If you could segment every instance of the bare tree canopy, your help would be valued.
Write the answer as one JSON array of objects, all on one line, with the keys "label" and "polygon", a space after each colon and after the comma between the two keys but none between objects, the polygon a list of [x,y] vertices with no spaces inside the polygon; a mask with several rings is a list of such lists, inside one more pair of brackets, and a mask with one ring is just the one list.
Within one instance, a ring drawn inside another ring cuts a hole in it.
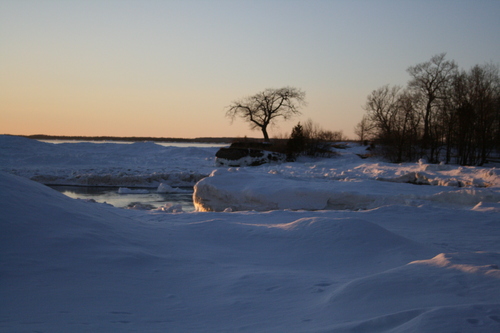
[{"label": "bare tree canopy", "polygon": [[366,113],[355,131],[362,139],[367,132],[384,147],[381,151],[393,162],[412,161],[422,157],[433,163],[444,162],[449,163],[453,161],[465,165],[482,165],[496,159],[500,151],[500,66],[493,64],[477,65],[468,70],[459,70],[454,61],[445,60],[445,53],[431,57],[429,61],[407,68],[411,78],[406,88],[385,86],[373,91],[367,98],[365,109]]},{"label": "bare tree canopy", "polygon": [[457,74],[458,68],[454,61],[445,60],[446,53],[435,55],[428,61],[408,68],[407,71],[412,78],[407,86],[422,94],[425,98],[424,127],[423,142],[425,148],[431,139],[430,123],[432,122],[433,110],[438,103],[443,99],[450,84],[453,79]]},{"label": "bare tree canopy", "polygon": [[300,113],[300,108],[305,105],[305,92],[297,88],[291,87],[284,87],[279,89],[275,89],[269,88],[252,96],[247,97],[233,102],[229,107],[225,115],[233,120],[237,117],[243,118],[245,121],[249,122],[252,129],[261,129],[265,141],[269,141],[269,136],[267,130],[268,126],[273,124],[278,117],[287,120]]}]

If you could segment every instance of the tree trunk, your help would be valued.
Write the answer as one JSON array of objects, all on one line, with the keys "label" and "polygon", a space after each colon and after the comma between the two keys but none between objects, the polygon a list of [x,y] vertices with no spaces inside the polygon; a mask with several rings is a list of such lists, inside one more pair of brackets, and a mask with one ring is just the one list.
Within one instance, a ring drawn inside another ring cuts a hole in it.
[{"label": "tree trunk", "polygon": [[262,129],[262,132],[264,136],[264,141],[266,142],[270,142],[270,141],[267,131],[267,126],[264,126],[260,129]]},{"label": "tree trunk", "polygon": [[429,146],[430,140],[430,128],[429,128],[431,112],[433,98],[432,100],[430,96],[429,98],[426,107],[424,118],[424,130],[422,143],[422,147],[426,150]]}]

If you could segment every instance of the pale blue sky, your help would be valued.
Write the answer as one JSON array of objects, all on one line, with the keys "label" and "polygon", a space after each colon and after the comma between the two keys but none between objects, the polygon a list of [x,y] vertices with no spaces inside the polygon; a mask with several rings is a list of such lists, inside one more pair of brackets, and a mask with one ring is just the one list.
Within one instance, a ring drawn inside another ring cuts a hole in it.
[{"label": "pale blue sky", "polygon": [[329,131],[343,130],[344,134],[354,138],[353,128],[361,119],[366,96],[373,90],[385,84],[406,84],[409,78],[406,69],[410,66],[426,61],[433,55],[444,52],[462,68],[467,69],[476,64],[500,63],[500,0],[452,1],[302,1],[286,0],[250,1],[120,1],[116,0],[88,1],[50,1],[0,0],[0,133],[19,134],[90,135],[189,137],[214,136],[262,136],[259,132],[251,132],[241,119],[232,124],[225,116],[225,108],[233,100],[270,88],[293,86],[306,90],[307,105],[302,116],[287,122],[281,122],[270,134],[288,133],[298,121],[310,118]]}]

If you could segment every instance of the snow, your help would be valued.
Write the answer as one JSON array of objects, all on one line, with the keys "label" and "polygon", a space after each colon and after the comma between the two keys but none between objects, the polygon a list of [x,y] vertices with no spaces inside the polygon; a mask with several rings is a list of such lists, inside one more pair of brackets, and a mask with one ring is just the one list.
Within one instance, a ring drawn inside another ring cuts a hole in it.
[{"label": "snow", "polygon": [[35,141],[29,139],[11,136],[0,136],[0,170],[26,177],[45,184],[83,185],[94,186],[100,185],[130,187],[144,186],[154,188],[163,183],[173,186],[191,186],[212,171],[215,159],[216,147],[195,148],[167,147],[150,142],[137,142],[132,144],[100,143],[88,143],[84,142],[55,144]]},{"label": "snow", "polygon": [[[391,164],[372,158],[363,160],[356,156],[364,148],[352,145],[332,159],[303,159],[297,162],[235,169],[215,167],[214,157],[216,148],[174,148],[145,143],[135,145],[75,143],[53,145],[16,137],[0,136],[0,294],[0,332],[237,332],[500,332],[500,185],[498,169],[417,163]],[[129,210],[67,197],[33,180],[73,184],[83,177],[133,190],[137,187],[179,186],[196,183],[197,199],[205,205],[213,205],[215,211],[184,212],[173,206],[152,210]],[[430,185],[409,184],[412,172],[424,175]]]},{"label": "snow", "polygon": [[304,210],[344,209],[355,210],[376,208],[388,204],[419,205],[432,202],[458,206],[474,206],[480,203],[490,204],[500,202],[500,170],[495,168],[461,167],[446,165],[426,165],[422,160],[417,163],[391,164],[377,161],[365,163],[355,155],[359,147],[354,147],[340,154],[344,154],[341,158],[306,161],[300,166],[294,163],[285,163],[254,168],[234,168],[214,170],[210,175],[197,183],[194,188],[194,203],[199,211],[223,211],[228,208],[232,211],[245,210],[306,209]]},{"label": "snow", "polygon": [[415,185],[397,184],[369,179],[361,181],[357,179],[345,181],[292,178],[281,177],[275,174],[253,172],[247,169],[230,169],[228,170],[215,170],[211,175],[196,184],[194,195],[194,203],[198,210],[205,211],[222,211],[229,207],[232,211],[241,210],[255,210],[262,211],[280,209],[301,209],[310,210],[333,209],[347,209],[351,210],[370,209],[389,204],[420,205],[426,202],[441,202],[449,204],[466,205],[474,206],[480,202],[500,202],[500,192],[493,188],[472,188],[456,189],[456,187],[426,186],[417,189]]}]

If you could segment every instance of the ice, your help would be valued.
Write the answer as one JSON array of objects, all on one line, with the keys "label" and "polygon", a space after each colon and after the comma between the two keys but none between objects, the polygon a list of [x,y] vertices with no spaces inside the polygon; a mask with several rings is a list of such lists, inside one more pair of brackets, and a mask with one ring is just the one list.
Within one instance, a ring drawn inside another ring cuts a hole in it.
[{"label": "ice", "polygon": [[118,190],[118,193],[121,194],[147,194],[151,192],[149,190],[139,189],[132,189],[124,187],[120,187]]},{"label": "ice", "polygon": [[158,208],[157,211],[159,211],[169,213],[180,213],[184,212],[181,204],[174,204],[168,203]]},{"label": "ice", "polygon": [[[492,332],[500,332],[500,223],[498,170],[493,168],[463,167],[420,163],[392,164],[372,158],[362,159],[354,155],[363,148],[350,144],[333,159],[301,159],[297,162],[238,169],[219,168],[214,165],[214,150],[184,148],[174,150],[149,143],[136,145],[104,144],[73,144],[53,145],[20,138],[0,136],[0,294],[0,332],[44,331],[49,332],[237,332]],[[151,185],[153,192],[163,183],[175,188],[176,182],[150,179],[155,173],[205,175],[195,187],[214,196],[198,196],[226,212],[182,212],[173,204],[156,210],[124,209],[70,198],[28,178],[50,178],[69,183],[90,168],[94,176],[110,177],[122,187],[137,188],[122,182],[121,176],[134,175],[137,186]],[[413,172],[424,173],[428,179],[455,179],[465,186],[420,185],[383,180],[397,178]],[[83,156],[80,166],[74,162],[78,156]]]},{"label": "ice", "polygon": [[179,188],[175,188],[167,184],[163,183],[162,183],[158,186],[157,191],[159,193],[184,193],[188,191]]}]

